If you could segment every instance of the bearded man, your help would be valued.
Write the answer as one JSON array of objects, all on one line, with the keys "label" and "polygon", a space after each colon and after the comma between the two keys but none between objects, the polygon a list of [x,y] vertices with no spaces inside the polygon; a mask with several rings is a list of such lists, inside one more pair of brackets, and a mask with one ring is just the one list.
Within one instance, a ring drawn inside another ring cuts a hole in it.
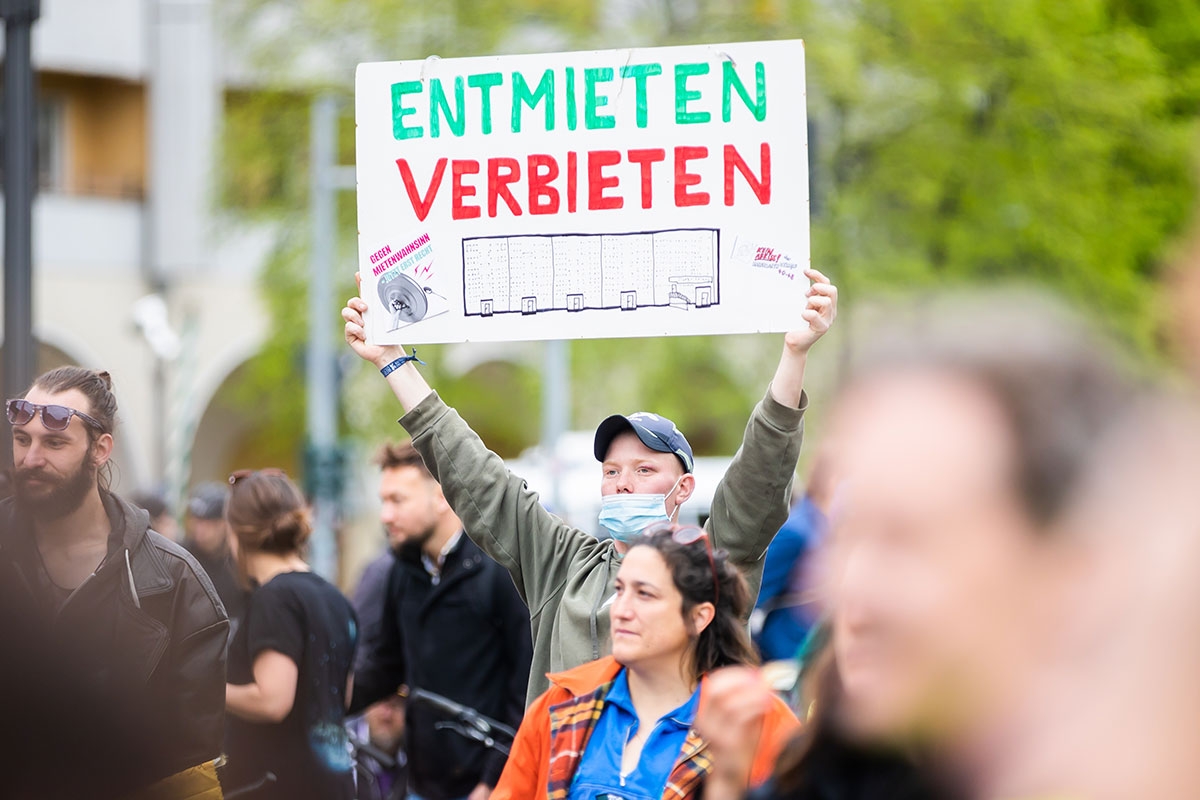
[{"label": "bearded man", "polygon": [[3,708],[16,710],[5,724],[26,743],[4,748],[6,790],[14,797],[221,797],[214,764],[220,753],[224,705],[227,616],[208,577],[186,550],[149,529],[149,514],[108,491],[117,407],[109,373],[64,366],[41,375],[24,396],[6,401],[13,446],[13,496],[0,503],[0,630],[6,646]]},{"label": "bearded man", "polygon": [[[516,728],[523,716],[525,693],[532,656],[532,644],[528,612],[507,572],[464,535],[463,527],[417,450],[409,442],[384,446],[377,460],[380,467],[380,518],[395,556],[382,597],[378,625],[364,637],[364,665],[355,673],[352,712],[394,694],[401,684],[435,693]],[[406,705],[405,718],[409,800],[487,800],[506,763],[506,756],[443,726],[445,718],[429,705],[411,700]]]}]

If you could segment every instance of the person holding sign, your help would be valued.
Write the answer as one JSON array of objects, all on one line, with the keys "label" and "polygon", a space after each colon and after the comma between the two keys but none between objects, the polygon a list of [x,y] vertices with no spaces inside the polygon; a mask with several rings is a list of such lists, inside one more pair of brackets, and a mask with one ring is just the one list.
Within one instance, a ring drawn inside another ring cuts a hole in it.
[{"label": "person holding sign", "polygon": [[[545,673],[564,671],[601,657],[609,651],[609,610],[614,598],[614,578],[632,539],[654,522],[673,521],[695,488],[692,452],[683,434],[670,421],[652,413],[609,417],[598,427],[594,453],[603,466],[600,490],[604,500],[600,522],[614,537],[605,541],[568,525],[544,509],[522,479],[511,474],[460,416],[438,397],[400,346],[369,344],[365,333],[367,302],[354,296],[342,310],[346,341],[359,356],[379,367],[406,414],[400,419],[472,540],[509,571],[530,611],[534,650],[527,700],[533,700],[550,686]],[[804,271],[812,283],[797,317],[803,324],[785,335],[781,359],[765,396],[751,414],[742,445],[715,492],[706,529],[714,548],[723,548],[747,580],[752,597],[758,592],[765,550],[786,517],[802,436],[802,419],[808,403],[802,385],[809,349],[826,333],[837,315],[837,289],[821,272],[811,269]]]}]

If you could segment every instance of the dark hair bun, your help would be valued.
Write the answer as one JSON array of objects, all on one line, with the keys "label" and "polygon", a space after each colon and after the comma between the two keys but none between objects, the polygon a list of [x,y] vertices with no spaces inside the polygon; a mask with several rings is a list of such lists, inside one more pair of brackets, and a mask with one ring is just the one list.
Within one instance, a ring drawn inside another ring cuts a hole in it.
[{"label": "dark hair bun", "polygon": [[258,551],[284,554],[299,551],[311,536],[312,526],[309,511],[301,491],[285,474],[277,470],[260,470],[240,478],[232,484],[225,515],[240,547],[249,552]]},{"label": "dark hair bun", "polygon": [[283,552],[301,549],[310,537],[312,530],[311,515],[309,510],[305,507],[300,507],[284,513],[275,518],[269,527],[269,532],[264,545],[264,549],[270,549]]}]

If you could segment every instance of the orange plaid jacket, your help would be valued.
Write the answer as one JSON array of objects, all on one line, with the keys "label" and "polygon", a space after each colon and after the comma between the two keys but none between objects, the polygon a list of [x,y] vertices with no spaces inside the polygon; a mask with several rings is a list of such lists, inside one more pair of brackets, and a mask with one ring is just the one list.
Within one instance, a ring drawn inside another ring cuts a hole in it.
[{"label": "orange plaid jacket", "polygon": [[[621,666],[609,656],[562,673],[550,675],[551,687],[530,706],[521,725],[504,771],[492,795],[492,800],[565,800],[590,736],[605,706],[605,698]],[[712,766],[705,741],[692,728],[687,736],[679,757],[664,788],[663,800],[694,800]],[[799,722],[782,701],[777,701],[766,716],[752,775],[753,786],[765,781],[782,746],[799,727]],[[701,700],[703,704],[704,685],[701,681]]]}]

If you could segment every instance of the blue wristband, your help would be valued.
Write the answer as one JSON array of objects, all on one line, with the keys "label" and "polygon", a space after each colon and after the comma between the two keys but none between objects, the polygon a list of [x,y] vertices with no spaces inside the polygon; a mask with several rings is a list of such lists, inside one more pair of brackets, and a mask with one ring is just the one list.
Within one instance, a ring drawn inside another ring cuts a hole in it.
[{"label": "blue wristband", "polygon": [[386,365],[380,370],[381,374],[385,377],[409,362],[414,361],[419,364],[424,365],[426,364],[417,357],[415,348],[414,347],[412,355],[406,355],[398,358]]}]

